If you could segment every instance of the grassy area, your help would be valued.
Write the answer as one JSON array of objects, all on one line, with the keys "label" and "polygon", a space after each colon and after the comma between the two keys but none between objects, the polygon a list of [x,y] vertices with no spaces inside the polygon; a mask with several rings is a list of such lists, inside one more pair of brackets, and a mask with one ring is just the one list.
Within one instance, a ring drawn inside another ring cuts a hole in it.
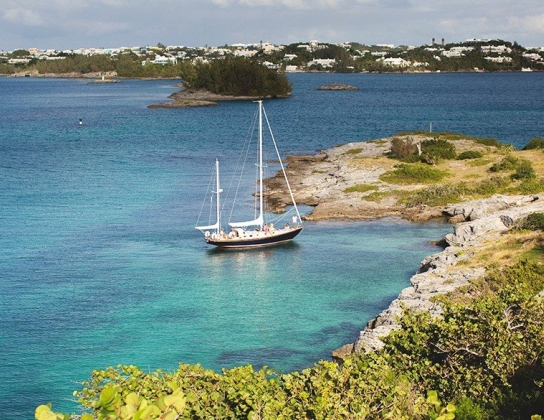
[{"label": "grassy area", "polygon": [[[394,139],[397,145],[403,141],[413,145],[426,144],[433,146],[431,150],[438,158],[422,157],[418,163],[398,163],[399,159],[382,157],[374,158],[354,158],[354,162],[359,162],[359,167],[364,167],[372,159],[372,165],[381,167],[385,172],[379,178],[385,183],[389,184],[390,188],[382,189],[364,197],[366,200],[379,201],[388,197],[396,197],[400,203],[408,207],[423,205],[434,206],[442,206],[471,199],[486,198],[495,194],[516,195],[538,194],[544,191],[544,155],[542,147],[516,151],[510,146],[501,143],[494,139],[473,137],[452,133],[398,133]],[[344,191],[362,191],[359,185],[348,188]],[[408,156],[400,160],[405,162],[413,159]],[[448,153],[441,153],[436,147],[444,149]],[[414,145],[414,154],[419,153]],[[426,159],[429,163],[420,163]],[[453,145],[455,153],[451,153]],[[413,186],[420,186],[414,190]]]}]

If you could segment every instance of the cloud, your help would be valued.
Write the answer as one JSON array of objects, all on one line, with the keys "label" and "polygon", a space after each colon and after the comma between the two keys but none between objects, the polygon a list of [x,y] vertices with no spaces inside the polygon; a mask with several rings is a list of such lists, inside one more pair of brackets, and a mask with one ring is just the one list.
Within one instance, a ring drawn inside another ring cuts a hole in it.
[{"label": "cloud", "polygon": [[18,8],[14,8],[5,11],[2,16],[4,20],[17,24],[21,24],[27,26],[43,26],[44,22],[40,15],[31,10]]},{"label": "cloud", "polygon": [[520,19],[517,19],[522,26],[528,31],[540,33],[544,33],[544,14],[532,16]]},{"label": "cloud", "polygon": [[[239,5],[253,7],[285,7],[289,9],[298,10],[320,9],[333,8],[338,8],[346,0],[212,0],[212,3],[222,7],[226,7]],[[372,0],[364,0],[365,2]]]}]

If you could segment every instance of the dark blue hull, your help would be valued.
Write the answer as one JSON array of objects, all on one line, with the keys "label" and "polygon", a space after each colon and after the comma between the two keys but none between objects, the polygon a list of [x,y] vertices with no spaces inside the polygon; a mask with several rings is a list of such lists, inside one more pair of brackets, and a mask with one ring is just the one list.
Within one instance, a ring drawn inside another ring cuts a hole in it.
[{"label": "dark blue hull", "polygon": [[272,246],[278,244],[283,243],[292,239],[298,235],[303,230],[302,226],[285,232],[281,232],[273,235],[263,237],[245,238],[223,239],[207,239],[207,243],[218,247],[224,249],[249,248]]}]

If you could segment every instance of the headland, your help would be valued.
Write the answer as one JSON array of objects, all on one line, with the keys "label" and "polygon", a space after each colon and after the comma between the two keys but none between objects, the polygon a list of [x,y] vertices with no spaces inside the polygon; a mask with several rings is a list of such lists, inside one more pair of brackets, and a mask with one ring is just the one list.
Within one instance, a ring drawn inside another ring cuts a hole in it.
[{"label": "headland", "polygon": [[[509,243],[513,239],[506,235],[518,221],[532,213],[544,213],[544,195],[540,192],[529,194],[514,193],[519,186],[513,185],[496,193],[491,190],[481,193],[477,186],[514,180],[513,167],[506,169],[505,161],[532,162],[535,178],[542,179],[544,175],[544,157],[541,149],[517,151],[507,146],[456,135],[441,135],[453,144],[458,155],[468,151],[477,152],[474,159],[438,160],[429,166],[447,175],[439,185],[435,182],[387,182],[393,178],[386,176],[399,168],[399,161],[389,156],[393,141],[403,141],[417,144],[442,137],[435,134],[415,134],[411,133],[368,142],[352,143],[321,151],[315,155],[293,156],[287,159],[287,171],[297,203],[313,206],[313,211],[304,219],[315,221],[330,219],[358,220],[397,216],[413,221],[424,221],[436,218],[446,218],[454,231],[438,241],[443,251],[425,258],[410,283],[388,307],[368,323],[353,343],[346,344],[333,352],[333,358],[342,359],[353,353],[373,351],[382,347],[384,343],[380,339],[399,327],[398,319],[404,307],[436,315],[441,313],[440,305],[432,300],[435,296],[453,291],[485,275],[489,264],[507,264],[538,244],[542,238],[540,233],[526,234],[513,249]],[[406,205],[415,202],[409,198],[424,192],[452,189],[459,185],[471,185],[475,188],[463,188],[464,194],[452,203],[429,205]],[[279,177],[270,180],[267,201],[277,211],[287,206],[287,198],[280,190]]]}]

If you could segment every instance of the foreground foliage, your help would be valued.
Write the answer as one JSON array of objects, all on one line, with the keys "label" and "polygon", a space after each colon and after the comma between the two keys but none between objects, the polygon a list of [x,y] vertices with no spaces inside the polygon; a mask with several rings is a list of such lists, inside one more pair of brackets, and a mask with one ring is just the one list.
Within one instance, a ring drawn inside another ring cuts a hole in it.
[{"label": "foreground foliage", "polygon": [[[439,301],[444,313],[439,318],[431,318],[429,314],[406,312],[401,320],[402,328],[388,336],[384,350],[375,353],[353,356],[342,364],[324,361],[300,372],[280,374],[265,367],[256,372],[251,365],[215,372],[196,365],[181,364],[175,373],[159,371],[148,373],[134,366],[121,366],[94,371],[82,390],[76,392],[80,403],[91,412],[81,419],[190,419],[211,418],[234,419],[349,419],[519,419],[540,418],[544,405],[544,299],[541,292],[544,288],[544,270],[538,265],[522,261],[503,271],[493,271],[485,278],[451,295],[442,296]],[[53,413],[49,406],[39,406],[36,412],[36,419],[64,419],[63,415]]]}]

